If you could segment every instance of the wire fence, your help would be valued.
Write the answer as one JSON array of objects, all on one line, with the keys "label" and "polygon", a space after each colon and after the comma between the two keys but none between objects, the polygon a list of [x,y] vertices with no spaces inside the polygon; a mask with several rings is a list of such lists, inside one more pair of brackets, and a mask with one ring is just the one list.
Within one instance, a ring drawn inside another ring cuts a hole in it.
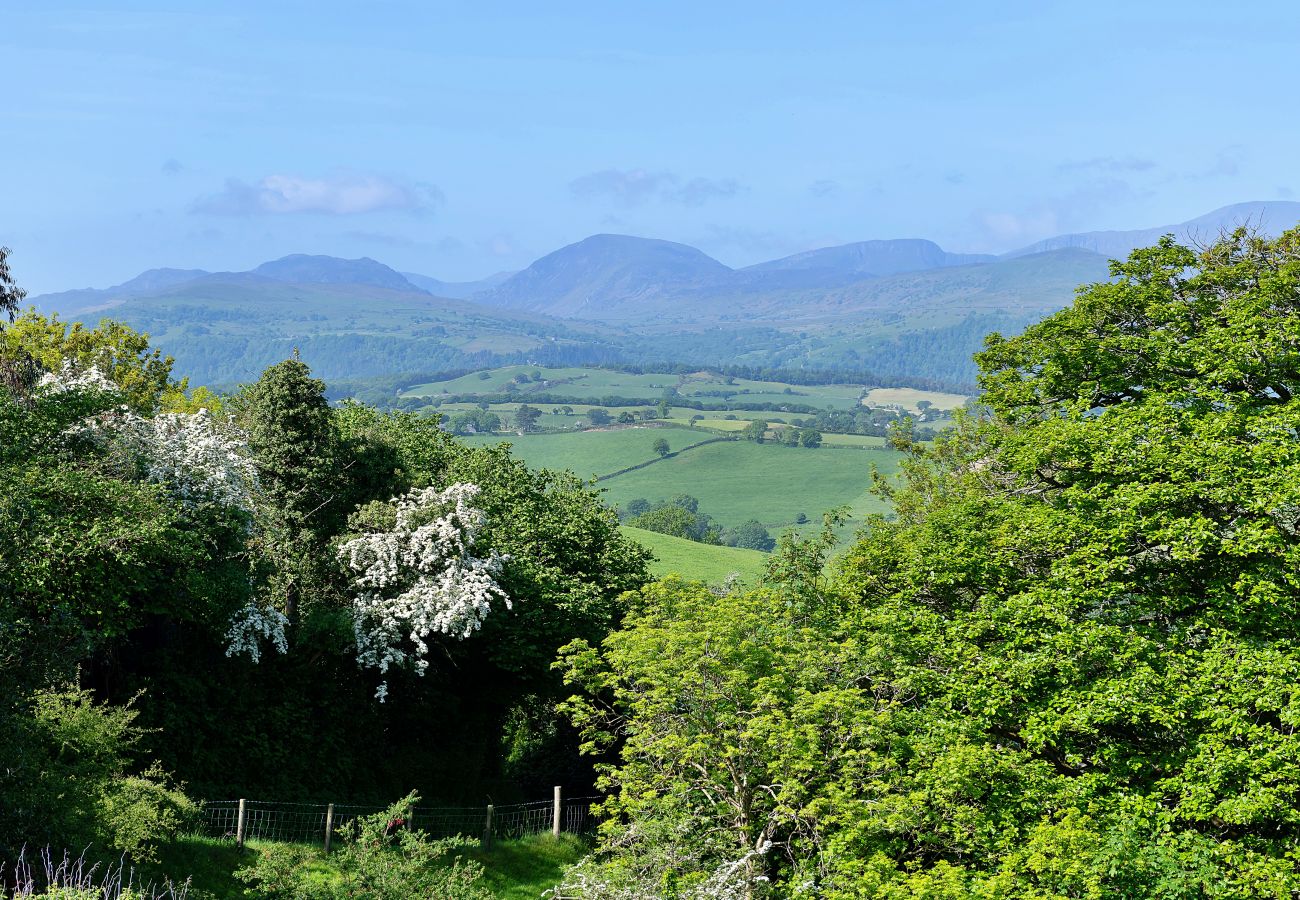
[{"label": "wire fence", "polygon": [[[246,800],[226,800],[205,802],[202,815],[202,834],[219,839],[253,841],[272,841],[317,844],[325,844],[327,833],[335,837],[349,834],[356,819],[385,812],[389,808],[381,805],[323,804]],[[554,800],[494,806],[462,807],[415,807],[403,824],[437,838],[461,836],[486,840],[519,838],[554,831],[583,834],[593,830],[595,823],[590,808],[600,797],[561,798],[558,794]]]}]

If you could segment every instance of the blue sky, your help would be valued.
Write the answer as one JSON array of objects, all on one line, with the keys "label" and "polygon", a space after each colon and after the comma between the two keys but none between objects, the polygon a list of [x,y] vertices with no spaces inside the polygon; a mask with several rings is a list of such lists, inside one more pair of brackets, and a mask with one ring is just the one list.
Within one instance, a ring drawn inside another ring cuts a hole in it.
[{"label": "blue sky", "polygon": [[4,81],[0,242],[12,246],[14,272],[32,293],[119,282],[155,265],[239,270],[292,251],[373,257],[398,268],[456,281],[523,266],[543,253],[596,232],[628,233],[688,242],[734,266],[819,246],[873,238],[929,237],[951,250],[999,251],[1065,231],[1143,227],[1178,222],[1235,201],[1294,198],[1300,191],[1300,121],[1291,110],[1300,80],[1300,4],[1259,2],[1241,8],[1206,2],[677,2],[253,2],[10,3],[0,28]]}]

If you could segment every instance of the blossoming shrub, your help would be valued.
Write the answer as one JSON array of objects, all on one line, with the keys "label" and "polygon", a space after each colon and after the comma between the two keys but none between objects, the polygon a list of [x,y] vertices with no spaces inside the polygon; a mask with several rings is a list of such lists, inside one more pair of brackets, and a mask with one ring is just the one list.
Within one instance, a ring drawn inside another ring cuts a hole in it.
[{"label": "blossoming shrub", "polygon": [[[480,493],[476,484],[456,483],[443,490],[428,488],[414,490],[396,499],[392,529],[369,531],[343,544],[337,554],[354,576],[354,622],[358,664],[386,673],[391,666],[411,664],[418,675],[427,670],[428,638],[435,633],[465,639],[481,628],[495,598],[511,609],[511,600],[496,580],[506,558],[493,551],[483,558],[472,555],[476,537],[487,516],[470,502]],[[387,693],[386,681],[377,692],[381,700]]]}]

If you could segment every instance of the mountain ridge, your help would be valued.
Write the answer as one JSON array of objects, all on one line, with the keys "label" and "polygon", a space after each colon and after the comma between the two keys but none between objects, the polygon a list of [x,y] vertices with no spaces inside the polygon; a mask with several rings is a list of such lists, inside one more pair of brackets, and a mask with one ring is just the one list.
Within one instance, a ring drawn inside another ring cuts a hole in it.
[{"label": "mountain ridge", "polygon": [[1089,250],[1113,258],[1123,258],[1135,249],[1153,244],[1166,234],[1173,234],[1178,241],[1195,245],[1206,243],[1217,238],[1222,231],[1231,230],[1239,226],[1254,227],[1271,236],[1300,222],[1300,202],[1278,200],[1274,201],[1250,201],[1224,206],[1184,222],[1144,229],[1083,232],[1059,235],[1002,254],[1000,258],[1011,258],[1049,250],[1073,247]]}]

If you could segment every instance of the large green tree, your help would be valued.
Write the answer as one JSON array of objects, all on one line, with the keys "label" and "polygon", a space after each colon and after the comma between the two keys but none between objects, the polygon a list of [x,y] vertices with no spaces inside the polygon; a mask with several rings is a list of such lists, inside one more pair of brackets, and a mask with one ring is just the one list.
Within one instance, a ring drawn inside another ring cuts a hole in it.
[{"label": "large green tree", "polygon": [[[771,622],[791,621],[820,635],[809,658],[836,662],[813,676],[821,691],[838,688],[839,717],[787,745],[783,768],[822,774],[798,813],[809,840],[774,882],[777,892],[836,898],[1113,898],[1290,897],[1300,890],[1300,578],[1300,230],[1270,240],[1238,232],[1198,253],[1167,240],[1114,264],[1112,280],[1082,288],[1073,306],[1010,339],[993,336],[980,356],[983,409],[930,446],[895,435],[912,454],[900,483],[884,487],[896,513],[874,521],[826,581],[808,567],[774,565]],[[693,776],[659,788],[634,753],[614,775],[645,806],[625,814],[700,848],[728,825],[727,815],[676,806]],[[665,624],[636,622],[640,636],[618,637],[586,671],[614,673],[599,685],[633,721],[621,726],[641,742],[640,697],[670,686],[642,654],[632,671],[624,647],[655,642]],[[713,717],[741,699],[749,709],[723,746],[734,746],[764,715],[751,698],[782,666],[752,672],[708,706]],[[659,647],[656,664],[698,668],[728,643],[721,640]],[[717,851],[691,865],[706,873],[721,860]],[[606,846],[615,862],[626,855],[613,840]]]}]

